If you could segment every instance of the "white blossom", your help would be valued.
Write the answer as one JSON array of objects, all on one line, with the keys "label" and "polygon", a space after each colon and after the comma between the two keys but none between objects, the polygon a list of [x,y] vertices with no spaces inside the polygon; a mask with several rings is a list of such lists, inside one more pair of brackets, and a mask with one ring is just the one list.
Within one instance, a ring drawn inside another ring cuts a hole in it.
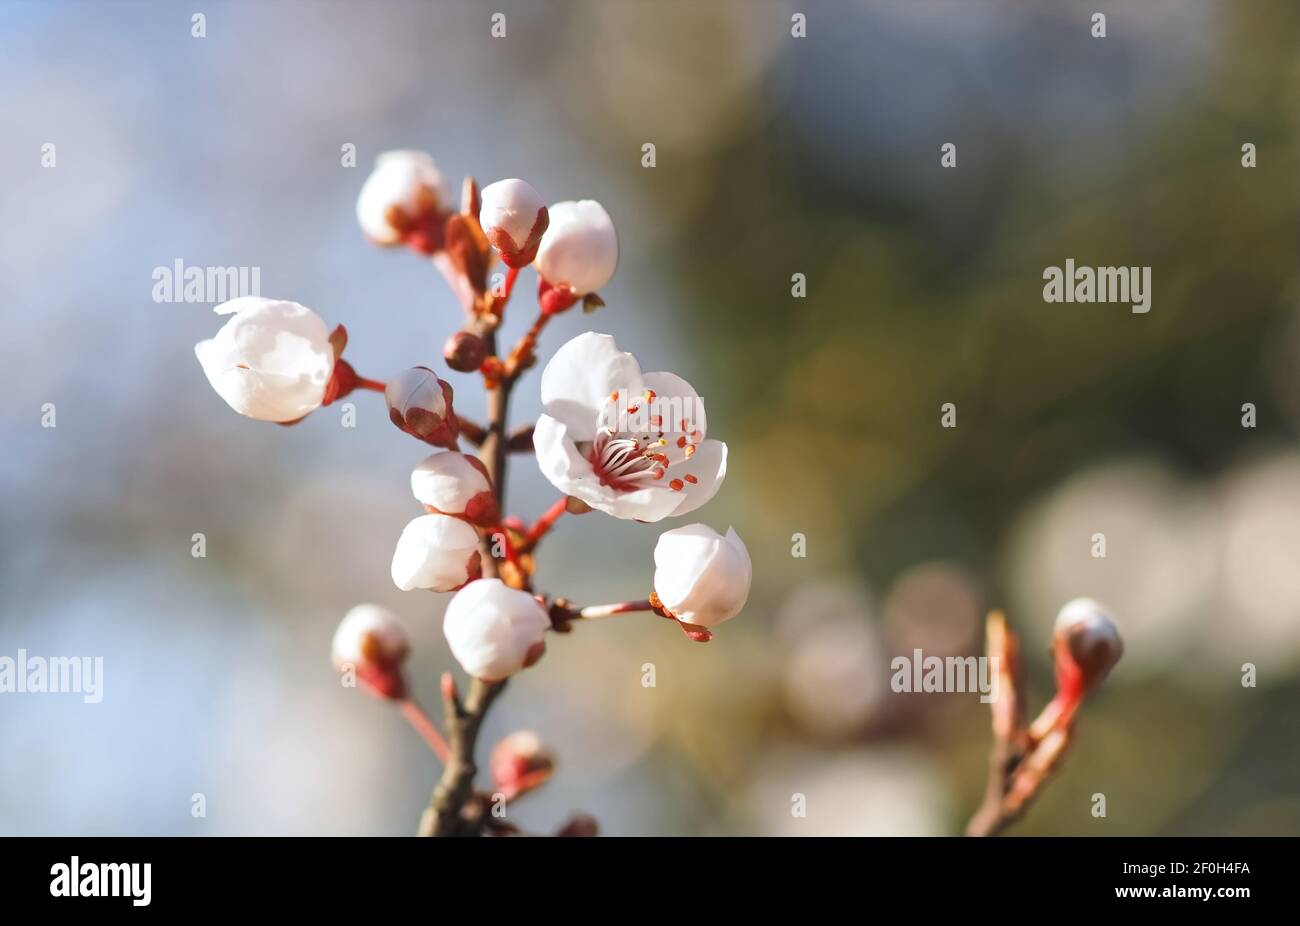
[{"label": "white blossom", "polygon": [[424,589],[440,592],[452,591],[479,575],[481,567],[478,532],[464,520],[441,514],[429,514],[414,519],[404,529],[397,543],[391,567],[393,581],[401,590]]},{"label": "white blossom", "polygon": [[606,210],[595,200],[557,202],[549,208],[549,224],[541,240],[535,261],[536,270],[544,280],[553,286],[565,286],[578,296],[584,296],[605,286],[613,276],[618,262],[619,247],[616,230]]},{"label": "white blossom", "polygon": [[455,451],[444,451],[429,456],[414,469],[411,476],[411,488],[416,499],[434,512],[463,517],[482,526],[489,526],[497,520],[497,505],[486,469],[480,460]]},{"label": "white blossom", "polygon": [[714,626],[735,616],[743,607],[748,597],[752,575],[751,561],[745,545],[733,529],[729,528],[725,536],[702,524],[693,524],[665,532],[659,538],[654,553],[655,566],[654,589],[660,603],[679,621],[706,627]]},{"label": "white blossom", "polygon": [[541,375],[541,397],[545,412],[536,423],[533,442],[542,473],[562,492],[616,517],[651,522],[695,510],[715,494],[726,473],[727,448],[723,442],[705,439],[706,423],[702,400],[689,384],[671,372],[643,373],[633,355],[619,351],[613,337],[589,332],[572,339],[558,350]]},{"label": "white blossom", "polygon": [[551,625],[549,616],[538,600],[529,593],[511,588],[498,579],[479,579],[462,588],[449,602],[444,617],[444,632],[453,656],[469,675],[489,681],[502,680],[536,661],[544,650],[543,635]]},{"label": "white blossom", "polygon": [[248,296],[229,301],[215,307],[217,314],[231,316],[213,338],[195,344],[195,353],[212,387],[236,412],[260,420],[282,423],[297,420],[321,405],[335,365],[335,355],[324,320],[312,310],[295,302]]}]

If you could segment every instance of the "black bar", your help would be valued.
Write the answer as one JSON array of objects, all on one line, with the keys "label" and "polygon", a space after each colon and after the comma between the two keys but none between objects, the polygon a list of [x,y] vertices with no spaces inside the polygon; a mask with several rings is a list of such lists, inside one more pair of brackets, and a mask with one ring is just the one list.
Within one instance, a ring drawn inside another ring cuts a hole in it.
[{"label": "black bar", "polygon": [[[789,891],[797,904],[851,904],[859,910],[894,909],[989,913],[1005,905],[1007,915],[1105,910],[1183,914],[1202,909],[1221,919],[1259,902],[1277,906],[1293,895],[1297,840],[1288,838],[1011,838],[980,840],[953,838],[829,839],[526,839],[420,840],[412,838],[58,838],[0,839],[4,861],[0,884],[7,910],[106,912],[220,913],[283,908],[302,913],[368,912],[417,903],[435,918],[457,908],[465,898],[481,895],[485,910],[510,915],[500,904],[519,905],[518,915],[527,915],[527,904],[583,905],[611,887],[627,901],[679,889],[726,895],[727,902],[769,901],[775,892]],[[149,863],[149,904],[142,904],[143,885],[122,881],[118,897],[53,896],[52,884],[75,855],[85,877],[87,863]]]}]

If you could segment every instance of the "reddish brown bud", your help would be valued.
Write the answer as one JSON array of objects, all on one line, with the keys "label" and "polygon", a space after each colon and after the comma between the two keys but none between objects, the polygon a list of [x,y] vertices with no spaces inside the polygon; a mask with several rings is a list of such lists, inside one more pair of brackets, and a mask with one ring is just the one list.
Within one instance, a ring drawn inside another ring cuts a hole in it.
[{"label": "reddish brown bud", "polygon": [[461,372],[472,372],[479,369],[488,355],[487,345],[483,338],[473,332],[462,330],[456,332],[449,337],[444,346],[444,357],[449,368]]},{"label": "reddish brown bud", "polygon": [[595,818],[588,814],[578,812],[555,833],[556,837],[596,837],[599,832],[599,826]]},{"label": "reddish brown bud", "polygon": [[1060,612],[1056,622],[1054,638],[1054,653],[1059,694],[1067,699],[1079,697],[1097,687],[1106,677],[1122,655],[1123,644],[1113,619],[1101,605],[1091,599],[1079,598],[1067,603]]}]

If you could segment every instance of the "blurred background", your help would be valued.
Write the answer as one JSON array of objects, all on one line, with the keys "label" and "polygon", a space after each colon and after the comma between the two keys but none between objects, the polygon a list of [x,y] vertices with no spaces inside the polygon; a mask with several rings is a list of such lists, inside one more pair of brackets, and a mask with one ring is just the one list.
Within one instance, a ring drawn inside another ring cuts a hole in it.
[{"label": "blurred background", "polygon": [[[510,812],[525,829],[550,832],[577,809],[595,814],[606,834],[938,834],[960,832],[984,788],[989,712],[974,694],[895,694],[888,689],[892,656],[978,654],[985,610],[1002,607],[1024,639],[1034,709],[1051,697],[1050,624],[1068,598],[1093,595],[1114,609],[1127,644],[1123,662],[1084,712],[1065,768],[1014,832],[1076,834],[1300,834],[1300,312],[1297,186],[1300,8],[1291,2],[902,0],[755,2],[117,2],[0,2],[0,306],[0,655],[103,655],[104,701],[88,706],[76,695],[0,695],[0,834],[412,833],[439,768],[394,710],[337,683],[329,643],[341,614],[362,600],[393,607],[416,641],[410,676],[426,704],[451,661],[439,625],[447,596],[398,592],[388,576],[393,543],[417,508],[407,478],[429,449],[391,427],[380,398],[360,392],[351,430],[332,406],[287,429],[237,417],[207,385],[192,348],[220,326],[209,305],[154,303],[152,270],[173,265],[261,267],[261,294],[303,302],[351,332],[348,357],[366,377],[434,365],[460,311],[429,262],[364,242],[353,209],[376,153],[395,147],[427,149],[451,179],[525,177],[551,199],[598,198],[616,219],[623,258],[600,312],[565,314],[547,332],[541,355],[589,327],[611,333],[649,369],[673,369],[697,386],[732,457],[726,486],[698,519],[742,534],[756,563],[750,605],[703,647],[650,615],[627,615],[553,640],[542,663],[515,678],[489,717],[482,747],[514,729],[535,728],[559,756],[556,778]],[[537,587],[588,604],[643,596],[659,529],[597,515],[563,519],[543,549]],[[1042,269],[1065,263],[1152,266],[1154,308],[1042,302]],[[509,508],[531,520],[556,497],[529,455],[512,459]],[[515,422],[539,413],[536,371],[516,390]],[[531,321],[529,272],[506,326],[511,339]],[[475,379],[449,373],[464,412],[482,415]],[[957,145],[957,169],[939,168],[943,143]],[[807,14],[807,38],[791,38],[792,13]],[[939,427],[944,402],[957,405],[957,428]],[[489,36],[494,11],[506,13],[507,37]],[[791,274],[806,274],[807,297],[791,298]],[[1241,686],[1244,662],[1258,666],[1258,688]],[[1096,11],[1108,14],[1106,38],[1090,36]],[[1258,167],[1242,169],[1244,143],[1258,147]],[[206,38],[191,37],[193,12],[206,14]],[[190,555],[195,532],[207,535],[207,558]],[[1091,556],[1093,533],[1107,535],[1107,557]],[[791,817],[793,794],[807,796],[807,818]],[[41,167],[43,144],[57,145],[57,167]],[[1107,795],[1107,818],[1090,815],[1096,792]],[[1242,428],[1242,403],[1257,407],[1257,426]],[[57,407],[57,428],[40,426],[45,403]],[[340,166],[343,145],[356,145],[357,167]]]}]

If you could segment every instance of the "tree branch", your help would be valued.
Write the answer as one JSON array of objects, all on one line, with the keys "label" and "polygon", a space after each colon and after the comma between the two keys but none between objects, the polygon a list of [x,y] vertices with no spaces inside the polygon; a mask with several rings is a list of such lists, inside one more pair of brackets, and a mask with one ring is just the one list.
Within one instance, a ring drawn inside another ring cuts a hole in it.
[{"label": "tree branch", "polygon": [[[459,698],[453,678],[448,673],[442,682],[450,755],[421,821],[419,834],[433,836],[478,835],[482,828],[481,818],[472,813],[473,780],[476,772],[474,757],[479,732],[485,714],[505,685],[505,681],[489,682],[474,677],[463,701]],[[509,396],[515,378],[508,376],[487,389],[488,423],[479,447],[479,455],[488,470],[500,510],[505,511],[505,489],[507,454],[506,428]],[[483,577],[492,578],[499,574],[498,562],[492,556],[491,534],[483,538],[480,551]],[[497,334],[493,331],[486,336],[489,352],[495,355]]]}]

